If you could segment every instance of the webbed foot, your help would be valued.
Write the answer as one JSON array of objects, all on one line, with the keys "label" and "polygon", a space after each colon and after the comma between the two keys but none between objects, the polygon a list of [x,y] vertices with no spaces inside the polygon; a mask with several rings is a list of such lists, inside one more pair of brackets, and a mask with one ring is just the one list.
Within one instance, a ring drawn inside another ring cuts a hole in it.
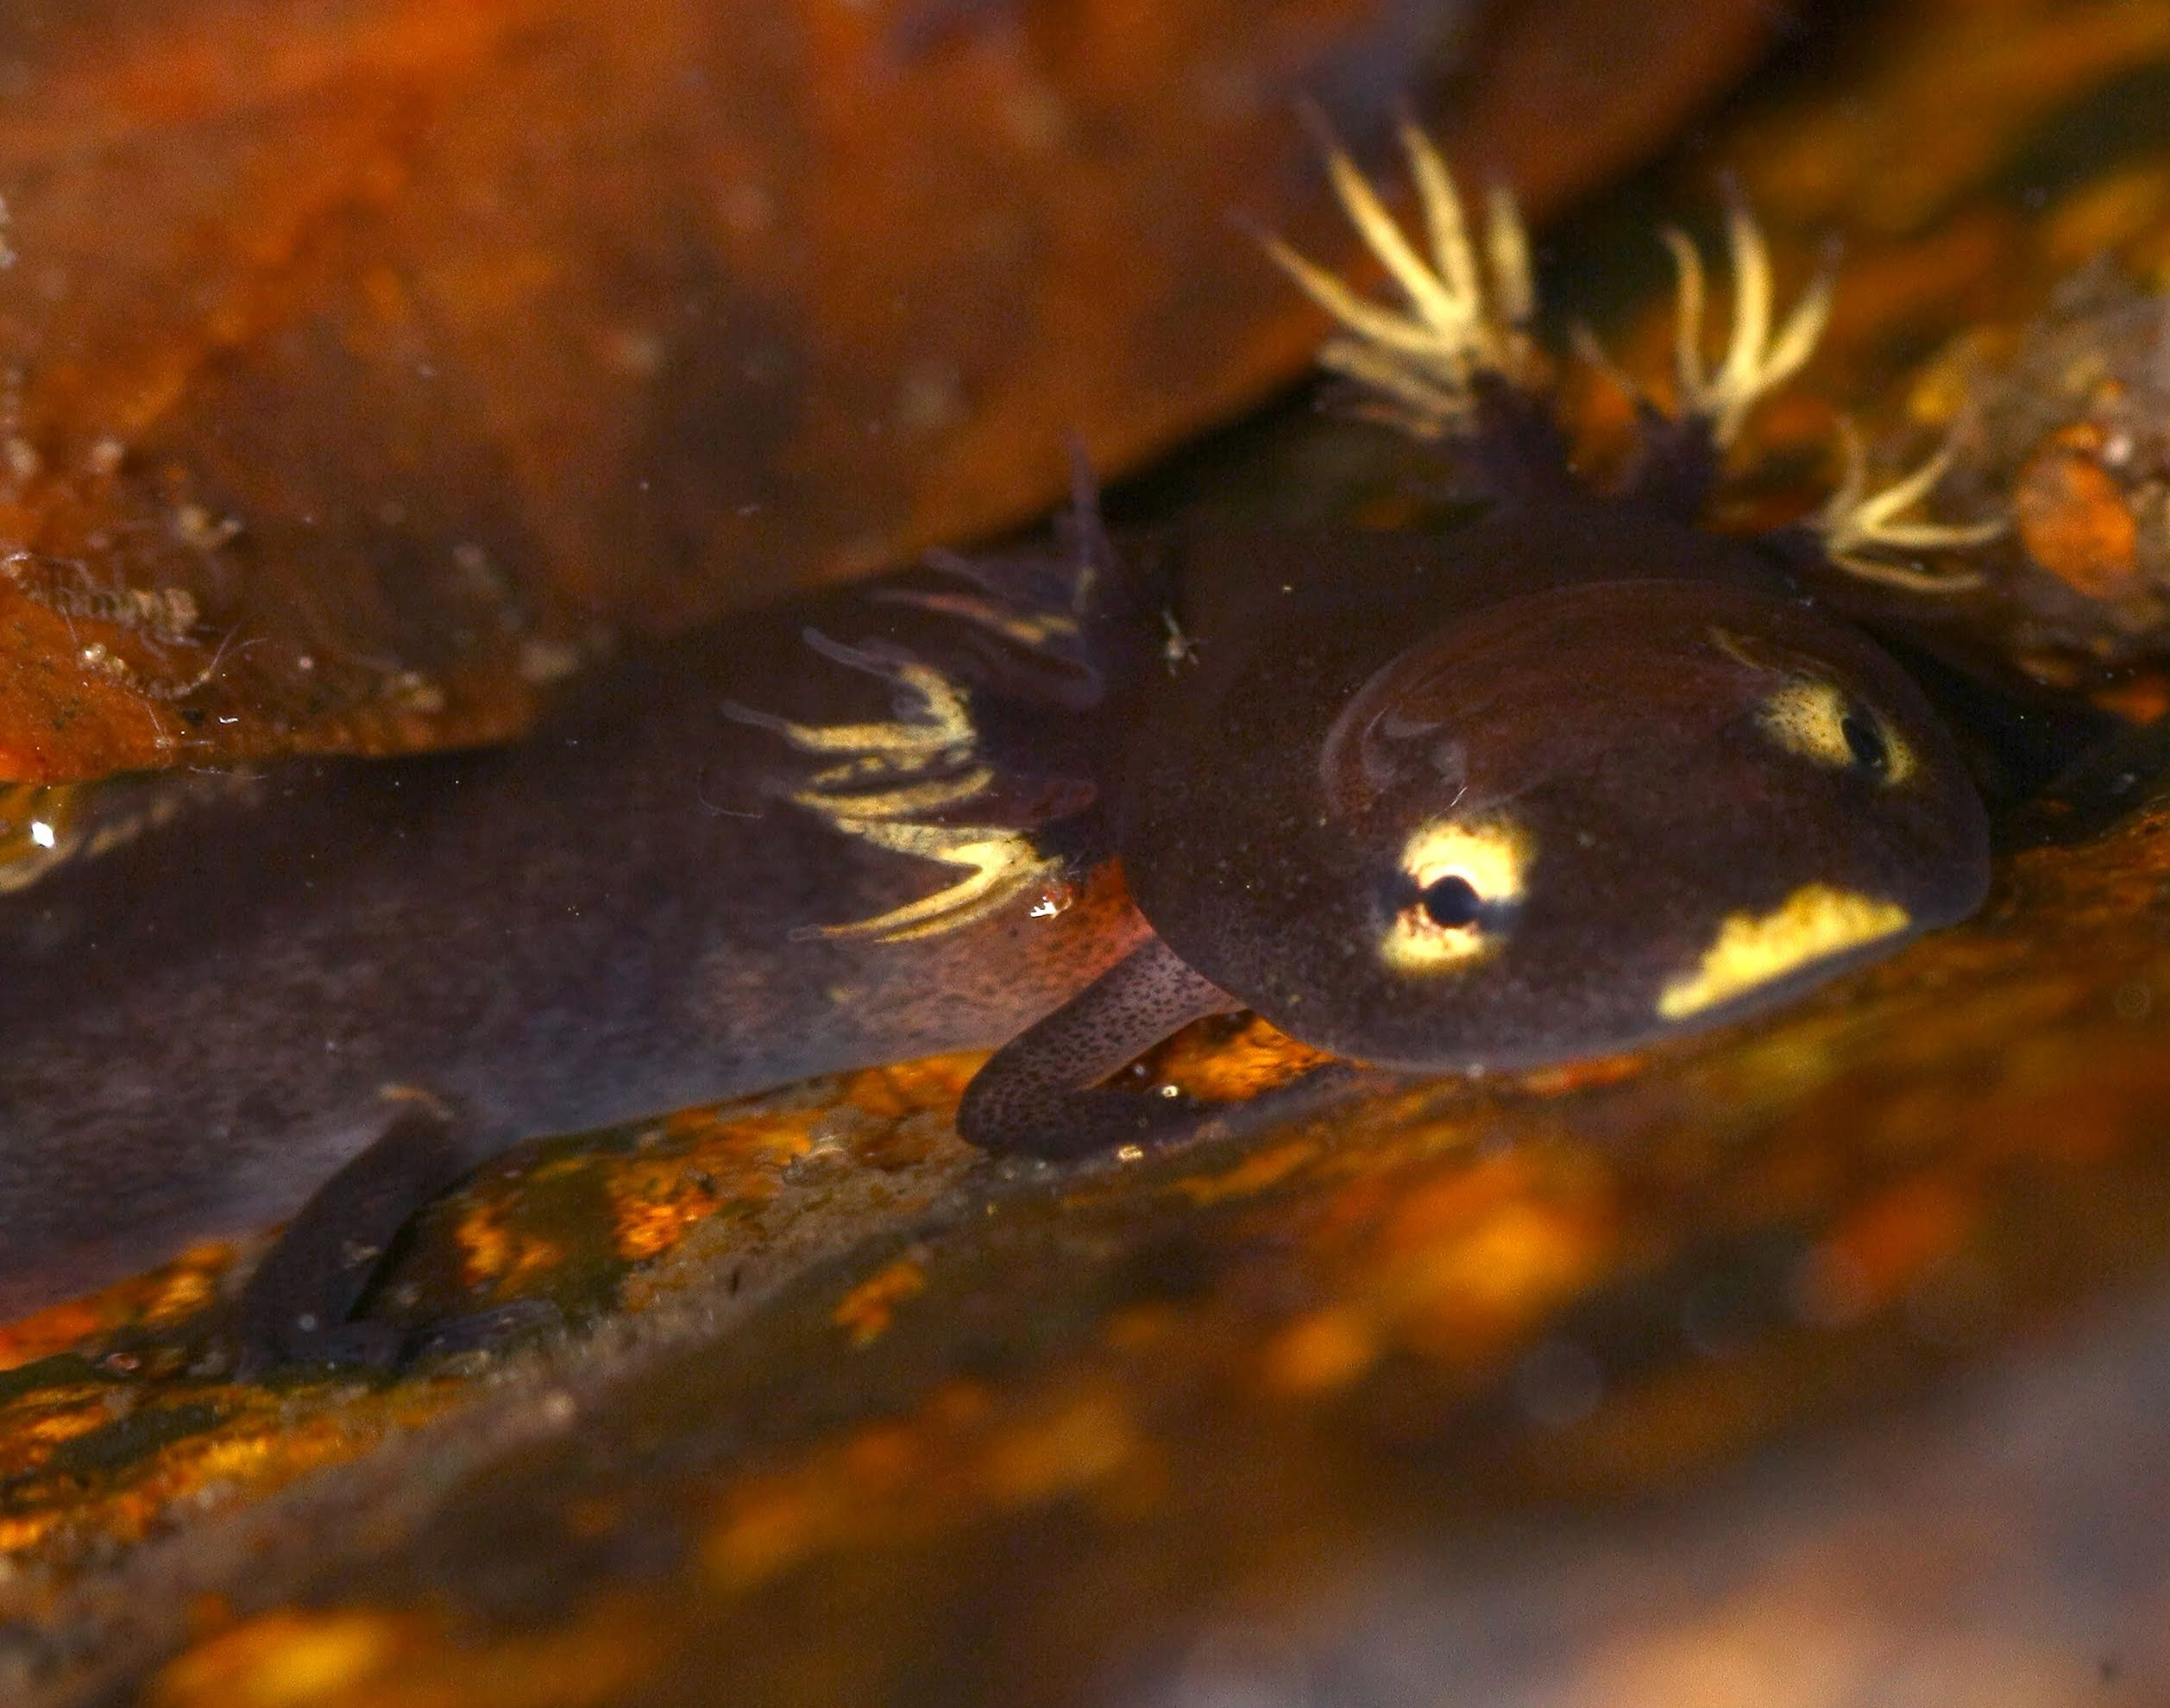
[{"label": "webbed foot", "polygon": [[[994,1152],[1062,1161],[1174,1141],[1225,1117],[1231,1106],[1194,1099],[1169,1086],[1133,1091],[1104,1084],[1110,1076],[1192,1020],[1240,1009],[1242,1004],[1196,973],[1156,937],[1112,968],[1083,992],[996,1052],[966,1088],[956,1121],[965,1140]],[[1311,1091],[1335,1088],[1353,1071],[1337,1064],[1307,1075],[1299,1083]],[[1267,1099],[1282,1107],[1279,1093]]]},{"label": "webbed foot", "polygon": [[956,1118],[960,1137],[991,1152],[1062,1160],[1168,1139],[1198,1124],[1205,1106],[1188,1097],[1111,1089],[1099,1083],[1192,1020],[1235,1010],[1242,1005],[1196,973],[1156,937],[1135,951],[1073,998],[997,1051],[966,1088]]}]

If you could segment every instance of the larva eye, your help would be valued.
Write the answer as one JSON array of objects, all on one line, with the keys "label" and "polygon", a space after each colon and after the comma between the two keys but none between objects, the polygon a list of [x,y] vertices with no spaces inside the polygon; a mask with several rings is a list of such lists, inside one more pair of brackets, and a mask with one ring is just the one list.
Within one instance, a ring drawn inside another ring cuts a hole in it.
[{"label": "larva eye", "polygon": [[1422,892],[1418,901],[1431,924],[1444,930],[1466,929],[1478,923],[1483,908],[1483,900],[1468,879],[1458,875],[1449,875],[1435,881]]},{"label": "larva eye", "polygon": [[1765,734],[1780,746],[1827,769],[1853,770],[1885,787],[1903,782],[1914,770],[1913,755],[1903,741],[1872,710],[1855,700],[1834,682],[1806,677],[1789,681],[1764,700],[1758,719]]},{"label": "larva eye", "polygon": [[1393,884],[1399,904],[1378,947],[1381,958],[1396,971],[1419,974],[1442,971],[1483,957],[1498,947],[1516,903],[1522,896],[1529,854],[1528,841],[1518,826],[1497,820],[1476,824],[1441,821],[1421,826],[1406,840]]},{"label": "larva eye", "polygon": [[1890,770],[1890,757],[1886,741],[1872,719],[1858,711],[1851,711],[1840,721],[1841,734],[1857,767],[1872,778],[1881,781]]}]

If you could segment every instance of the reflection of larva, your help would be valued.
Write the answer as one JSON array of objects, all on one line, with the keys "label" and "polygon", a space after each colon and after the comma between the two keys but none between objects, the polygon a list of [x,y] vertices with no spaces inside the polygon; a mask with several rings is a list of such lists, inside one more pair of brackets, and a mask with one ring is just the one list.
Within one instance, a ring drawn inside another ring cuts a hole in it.
[{"label": "reflection of larva", "polygon": [[0,573],[25,596],[65,617],[110,624],[138,636],[153,647],[187,644],[201,619],[195,595],[181,586],[143,588],[100,581],[83,562],[15,549],[0,559]]}]

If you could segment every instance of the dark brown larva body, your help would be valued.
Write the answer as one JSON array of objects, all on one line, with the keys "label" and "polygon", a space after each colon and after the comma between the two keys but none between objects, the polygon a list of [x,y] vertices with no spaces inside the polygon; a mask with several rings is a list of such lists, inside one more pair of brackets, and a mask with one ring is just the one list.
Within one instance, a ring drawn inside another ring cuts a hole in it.
[{"label": "dark brown larva body", "polygon": [[[1098,1083],[1190,1018],[1247,1006],[1318,1047],[1398,1068],[1512,1067],[1629,1046],[1747,1013],[1976,907],[1987,881],[1984,816],[1948,738],[1897,664],[1811,596],[1815,579],[1884,545],[1959,536],[1859,505],[1760,543],[1717,539],[1694,526],[1721,439],[1814,338],[1805,308],[1763,347],[1763,311],[1737,314],[1735,352],[1717,376],[1683,372],[1681,414],[1649,417],[1645,466],[1618,494],[1589,493],[1568,474],[1521,362],[1514,317],[1491,318],[1444,212],[1444,173],[1412,141],[1437,250],[1436,271],[1368,228],[1418,311],[1398,319],[1290,263],[1356,333],[1336,363],[1466,455],[1484,505],[1450,532],[1222,535],[1119,552],[1083,491],[1060,550],[1003,563],[947,561],[852,593],[802,602],[627,668],[519,750],[394,765],[290,766],[1,901],[0,1315],[85,1288],[202,1237],[296,1215],[249,1289],[242,1333],[256,1360],[384,1352],[347,1315],[399,1221],[456,1175],[526,1133],[594,1126],[838,1069],[943,1049],[1003,1046],[965,1095],[959,1128],[988,1148],[1063,1158],[1193,1130],[1210,1110]],[[1497,294],[1527,309],[1517,231],[1495,213],[1486,250]],[[1735,222],[1744,291],[1762,275],[1752,229]],[[1341,187],[1362,222],[1377,210],[1346,172]]]}]

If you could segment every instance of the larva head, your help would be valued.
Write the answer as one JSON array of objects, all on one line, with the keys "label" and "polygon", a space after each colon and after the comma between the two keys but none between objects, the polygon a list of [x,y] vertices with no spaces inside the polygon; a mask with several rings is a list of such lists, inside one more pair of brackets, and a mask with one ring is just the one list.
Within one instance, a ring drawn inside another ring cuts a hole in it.
[{"label": "larva head", "polygon": [[1519,1066],[1623,1048],[1764,1007],[1978,906],[1988,881],[1984,814],[1946,732],[1899,666],[1866,638],[1796,600],[1709,582],[1639,581],[1574,585],[1517,598],[1462,618],[1349,684],[1304,751],[1290,751],[1270,700],[1327,688],[1296,664],[1247,690],[1256,719],[1232,703],[1219,752],[1177,787],[1146,768],[1123,849],[1132,891],[1156,930],[1198,970],[1306,1042],[1368,1060],[1412,1067]]}]

